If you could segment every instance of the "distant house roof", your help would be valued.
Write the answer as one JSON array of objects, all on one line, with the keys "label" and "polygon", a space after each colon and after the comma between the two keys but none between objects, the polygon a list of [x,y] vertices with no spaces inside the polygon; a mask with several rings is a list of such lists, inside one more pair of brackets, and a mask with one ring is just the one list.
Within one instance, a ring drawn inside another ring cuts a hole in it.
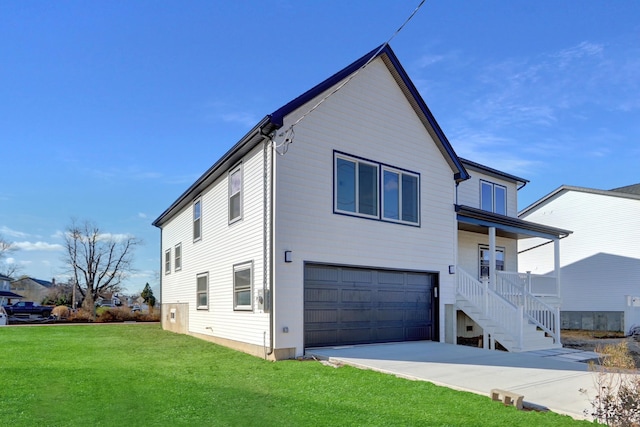
[{"label": "distant house roof", "polygon": [[7,281],[11,282],[13,279],[7,276],[0,274],[0,281]]},{"label": "distant house roof", "polygon": [[611,191],[624,193],[631,194],[640,195],[640,183],[636,184],[622,187],[610,190]]},{"label": "distant house roof", "polygon": [[10,291],[4,291],[0,290],[0,297],[13,298],[23,298],[23,296],[16,294]]},{"label": "distant house roof", "polygon": [[20,278],[11,282],[19,282],[23,280],[30,280],[44,287],[49,288],[55,285],[50,281],[43,280],[30,277],[22,277]]},{"label": "distant house roof", "polygon": [[573,186],[563,185],[520,211],[518,215],[521,216],[526,214],[551,200],[553,198],[563,193],[572,191],[606,196],[640,200],[640,184],[632,185],[611,190],[601,190],[589,188]]},{"label": "distant house roof", "polygon": [[161,227],[166,221],[192,201],[198,194],[210,185],[230,167],[238,161],[254,147],[270,134],[284,125],[284,117],[357,71],[374,58],[381,58],[390,71],[399,86],[420,118],[448,163],[454,171],[454,180],[459,181],[468,179],[469,175],[461,161],[456,154],[447,138],[389,45],[385,44],[369,52],[348,66],[265,117],[211,167],[193,184],[165,211],[153,222],[154,226]]}]

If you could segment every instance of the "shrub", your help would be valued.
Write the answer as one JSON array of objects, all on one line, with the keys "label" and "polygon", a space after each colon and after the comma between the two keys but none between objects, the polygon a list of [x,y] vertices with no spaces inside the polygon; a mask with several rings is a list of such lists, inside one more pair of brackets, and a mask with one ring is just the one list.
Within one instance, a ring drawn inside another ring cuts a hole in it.
[{"label": "shrub", "polygon": [[640,378],[636,373],[631,371],[635,369],[635,363],[629,351],[626,340],[619,343],[598,348],[595,350],[602,355],[599,360],[600,364],[591,364],[591,369],[596,372],[595,386],[597,391],[595,398],[591,402],[591,410],[586,410],[585,414],[593,416],[598,422],[611,426],[635,426],[640,425]]},{"label": "shrub", "polygon": [[69,320],[73,322],[92,322],[93,320],[93,316],[91,312],[84,309],[76,309],[78,310],[71,311],[71,312],[68,319]]},{"label": "shrub", "polygon": [[67,306],[61,305],[60,306],[56,306],[52,311],[52,315],[58,319],[66,319],[70,317],[70,310]]}]

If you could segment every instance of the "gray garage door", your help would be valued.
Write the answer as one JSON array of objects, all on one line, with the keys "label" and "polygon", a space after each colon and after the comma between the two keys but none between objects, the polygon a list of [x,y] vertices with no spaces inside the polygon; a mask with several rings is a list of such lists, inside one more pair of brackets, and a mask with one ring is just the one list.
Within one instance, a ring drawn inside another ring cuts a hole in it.
[{"label": "gray garage door", "polygon": [[437,274],[433,273],[413,272],[307,264],[305,268],[304,288],[305,340],[305,347],[421,340],[437,340],[437,304],[434,297],[434,288],[437,284]]}]

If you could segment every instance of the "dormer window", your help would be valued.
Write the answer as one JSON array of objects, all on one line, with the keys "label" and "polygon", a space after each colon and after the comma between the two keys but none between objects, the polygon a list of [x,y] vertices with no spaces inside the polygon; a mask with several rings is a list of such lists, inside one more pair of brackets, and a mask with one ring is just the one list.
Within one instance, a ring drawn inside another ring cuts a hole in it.
[{"label": "dormer window", "polygon": [[486,181],[480,180],[480,206],[482,210],[499,214],[506,215],[507,210],[506,207],[506,199],[507,191],[505,186],[500,185]]}]

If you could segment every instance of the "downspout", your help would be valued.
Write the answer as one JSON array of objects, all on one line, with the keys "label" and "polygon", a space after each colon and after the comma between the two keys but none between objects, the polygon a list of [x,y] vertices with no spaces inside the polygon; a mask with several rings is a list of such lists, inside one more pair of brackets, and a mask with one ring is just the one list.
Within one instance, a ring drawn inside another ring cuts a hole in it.
[{"label": "downspout", "polygon": [[265,303],[269,311],[269,344],[268,351],[265,347],[265,359],[274,353],[274,315],[273,302],[274,298],[273,287],[273,275],[274,271],[273,264],[273,235],[274,211],[273,204],[274,162],[274,156],[271,149],[273,142],[270,135],[264,134],[261,128],[261,134],[264,138],[263,159],[264,176],[263,185],[263,263],[268,263],[268,269],[264,266],[263,279],[264,298],[268,297]]}]

